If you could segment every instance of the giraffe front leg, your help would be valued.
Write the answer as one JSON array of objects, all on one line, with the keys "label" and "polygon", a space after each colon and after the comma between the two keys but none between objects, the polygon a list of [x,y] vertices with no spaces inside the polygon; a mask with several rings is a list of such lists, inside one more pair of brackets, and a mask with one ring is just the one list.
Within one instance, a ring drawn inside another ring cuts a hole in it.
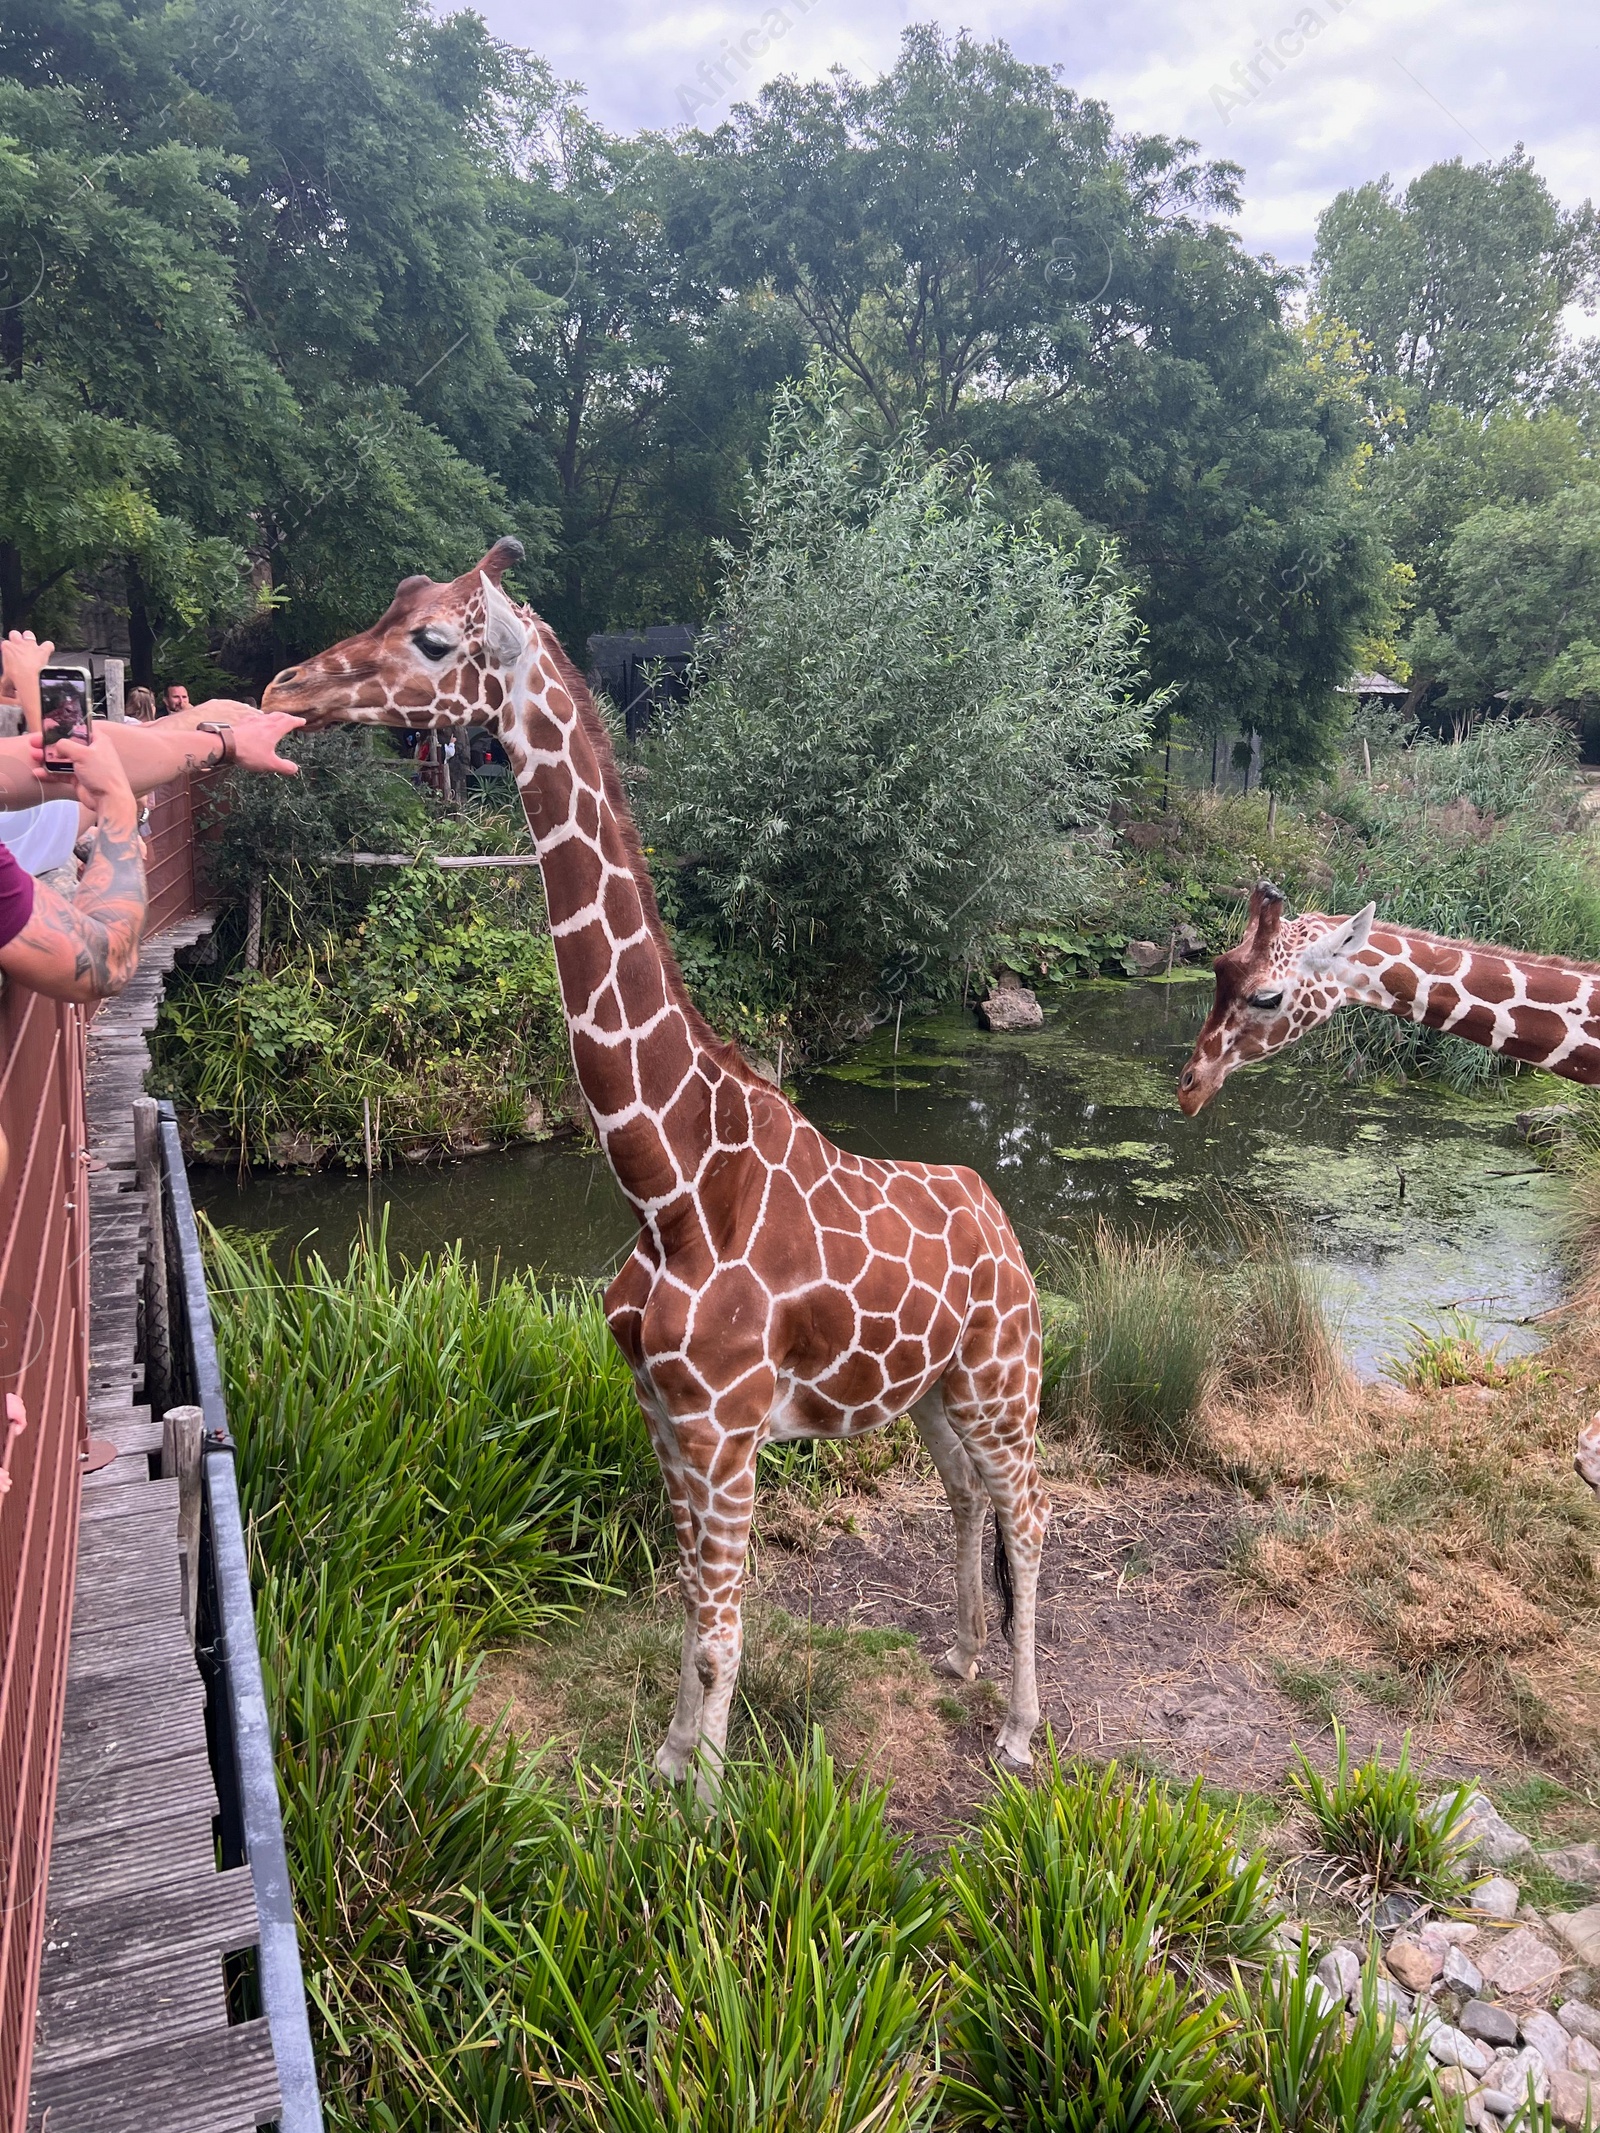
[{"label": "giraffe front leg", "polygon": [[995,1756],[1003,1767],[1024,1774],[1032,1769],[1031,1743],[1040,1715],[1036,1668],[1036,1613],[1037,1587],[1049,1506],[1040,1489],[1038,1505],[1009,1519],[997,1511],[1011,1569],[1014,1593],[1011,1640],[1012,1670],[1007,1718],[996,1743]]},{"label": "giraffe front leg", "polygon": [[704,1687],[697,1662],[698,1625],[696,1601],[699,1542],[692,1493],[678,1453],[675,1433],[670,1423],[655,1413],[653,1402],[641,1393],[641,1405],[669,1498],[679,1552],[679,1589],[685,1616],[678,1688],[672,1721],[654,1759],[656,1771],[671,1782],[679,1782],[688,1776],[699,1742]]},{"label": "giraffe front leg", "polygon": [[982,1541],[987,1498],[973,1463],[946,1417],[941,1386],[936,1386],[912,1407],[913,1418],[944,1485],[955,1525],[956,1640],[939,1663],[940,1670],[962,1682],[975,1679],[987,1633],[983,1586]]},{"label": "giraffe front leg", "polygon": [[698,1787],[702,1799],[710,1803],[718,1797],[732,1704],[742,1657],[742,1606],[759,1437],[750,1433],[747,1463],[720,1483],[713,1507],[700,1518],[700,1557],[696,1615],[695,1666],[705,1694],[700,1712]]}]

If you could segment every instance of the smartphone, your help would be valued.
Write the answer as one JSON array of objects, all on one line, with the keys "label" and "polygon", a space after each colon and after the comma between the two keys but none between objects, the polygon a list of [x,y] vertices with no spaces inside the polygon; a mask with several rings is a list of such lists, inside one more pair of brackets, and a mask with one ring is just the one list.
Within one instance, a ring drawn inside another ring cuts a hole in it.
[{"label": "smartphone", "polygon": [[65,739],[87,742],[90,738],[92,677],[87,670],[69,667],[45,667],[39,676],[45,768],[53,773],[70,775],[73,767],[69,759],[51,753]]}]

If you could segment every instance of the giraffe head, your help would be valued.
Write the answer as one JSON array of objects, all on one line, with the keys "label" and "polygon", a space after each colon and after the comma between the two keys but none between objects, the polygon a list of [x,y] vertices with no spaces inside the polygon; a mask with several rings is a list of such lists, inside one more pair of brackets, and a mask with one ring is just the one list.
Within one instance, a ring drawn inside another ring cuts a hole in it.
[{"label": "giraffe head", "polygon": [[388,609],[372,627],[277,675],[262,698],[264,708],[295,711],[312,726],[354,721],[422,729],[477,722],[502,730],[511,702],[511,677],[544,629],[530,609],[515,605],[500,587],[504,572],[524,558],[521,543],[509,537],[498,540],[476,566],[447,584],[416,575],[401,582]]},{"label": "giraffe head", "polygon": [[1178,1083],[1179,1104],[1191,1118],[1209,1102],[1235,1067],[1270,1057],[1318,1026],[1341,1006],[1358,997],[1369,974],[1356,962],[1367,946],[1375,914],[1372,903],[1350,918],[1310,913],[1286,922],[1282,892],[1264,881],[1251,894],[1245,938],[1215,961],[1216,988],[1213,1007]]}]

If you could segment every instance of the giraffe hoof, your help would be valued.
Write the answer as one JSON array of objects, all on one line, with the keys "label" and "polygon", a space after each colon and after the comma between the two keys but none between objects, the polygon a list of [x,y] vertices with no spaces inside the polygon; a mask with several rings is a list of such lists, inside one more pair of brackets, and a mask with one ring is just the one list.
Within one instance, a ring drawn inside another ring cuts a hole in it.
[{"label": "giraffe hoof", "polygon": [[1003,1734],[996,1742],[991,1758],[999,1768],[1010,1774],[1026,1777],[1032,1774],[1033,1760],[1030,1747],[1025,1743],[1020,1751],[1006,1740]]},{"label": "giraffe hoof", "polygon": [[957,1647],[951,1647],[936,1664],[933,1671],[944,1676],[960,1681],[969,1682],[976,1679],[979,1671],[977,1658],[963,1659]]},{"label": "giraffe hoof", "polygon": [[664,1742],[653,1757],[656,1774],[669,1783],[681,1783],[688,1777],[693,1760],[692,1751],[679,1751],[669,1742]]}]

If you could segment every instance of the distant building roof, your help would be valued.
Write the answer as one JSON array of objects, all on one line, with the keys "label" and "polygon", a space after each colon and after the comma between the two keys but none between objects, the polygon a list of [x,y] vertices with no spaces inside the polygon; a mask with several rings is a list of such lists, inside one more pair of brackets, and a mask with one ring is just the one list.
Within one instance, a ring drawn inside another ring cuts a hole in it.
[{"label": "distant building roof", "polygon": [[1356,674],[1337,693],[1355,694],[1359,696],[1374,695],[1404,697],[1410,693],[1408,688],[1380,674]]}]

